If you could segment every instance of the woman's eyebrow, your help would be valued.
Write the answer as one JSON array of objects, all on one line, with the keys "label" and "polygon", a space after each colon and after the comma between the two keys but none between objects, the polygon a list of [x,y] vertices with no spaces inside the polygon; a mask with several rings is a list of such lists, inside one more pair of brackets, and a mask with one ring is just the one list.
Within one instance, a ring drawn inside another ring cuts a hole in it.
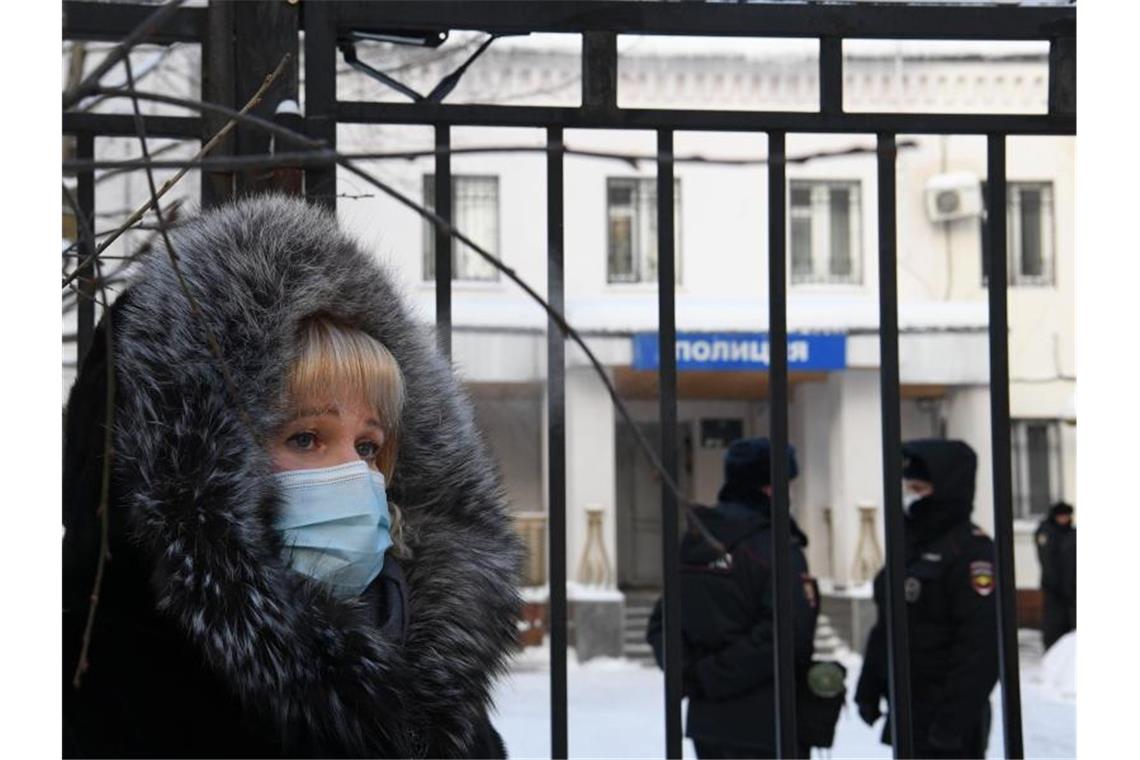
[{"label": "woman's eyebrow", "polygon": [[298,409],[292,418],[293,420],[310,417],[317,417],[327,415],[340,416],[339,408],[334,403],[325,407],[308,407]]}]

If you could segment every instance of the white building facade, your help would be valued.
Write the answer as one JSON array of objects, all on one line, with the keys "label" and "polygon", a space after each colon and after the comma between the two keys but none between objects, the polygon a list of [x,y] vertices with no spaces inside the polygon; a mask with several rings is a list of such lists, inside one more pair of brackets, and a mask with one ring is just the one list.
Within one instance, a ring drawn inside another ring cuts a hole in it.
[{"label": "white building facade", "polygon": [[[792,333],[790,439],[799,452],[801,475],[791,488],[794,514],[811,538],[809,560],[814,572],[839,589],[863,584],[881,562],[883,502],[878,340],[876,164],[873,153],[788,165],[788,330]],[[946,436],[966,440],[980,455],[975,520],[992,530],[992,481],[983,195],[986,144],[980,136],[901,136],[897,180],[902,438]],[[733,437],[768,434],[767,374],[756,367],[767,329],[767,172],[761,164],[731,167],[679,161],[676,166],[676,311],[680,366],[678,415],[682,487],[696,502],[715,502],[724,448]],[[1031,530],[1051,503],[1075,495],[1073,248],[1073,139],[1014,137],[1008,145],[1011,408],[1018,587],[1035,588],[1038,580]],[[565,164],[565,280],[567,317],[589,340],[636,419],[654,442],[660,438],[652,357],[637,350],[656,343],[656,171],[652,160],[637,163],[569,156]],[[497,455],[515,509],[533,523],[546,511],[546,320],[540,309],[471,252],[457,246],[453,288],[454,362],[472,392],[487,439]],[[568,577],[578,578],[587,542],[587,508],[599,509],[610,583],[623,590],[654,589],[661,580],[660,484],[582,353],[569,346],[566,377]],[[848,110],[1029,111],[1045,108],[1045,58],[1034,54],[907,56],[848,58],[845,85]],[[635,44],[621,63],[619,101],[624,107],[815,108],[815,61],[801,56],[637,54]],[[543,154],[484,153],[454,156],[454,221],[541,293],[546,285],[546,180]],[[412,213],[383,197],[340,200],[341,218],[400,273],[426,322],[434,315],[433,234]],[[580,63],[573,53],[516,49],[486,55],[455,97],[512,102],[559,100]],[[764,134],[677,132],[674,155],[759,159],[767,154]],[[432,147],[428,128],[345,126],[338,135],[342,150],[397,150]],[[653,156],[656,137],[650,132],[566,130],[564,143],[572,148]],[[454,128],[452,146],[544,145],[542,130]],[[377,172],[414,197],[430,199],[432,161],[376,164]],[[875,144],[871,135],[788,135],[788,156]],[[385,97],[373,82],[358,82],[340,97]],[[347,195],[368,194],[368,188],[343,175],[338,190]],[[426,83],[449,70],[442,66],[416,73]]]}]

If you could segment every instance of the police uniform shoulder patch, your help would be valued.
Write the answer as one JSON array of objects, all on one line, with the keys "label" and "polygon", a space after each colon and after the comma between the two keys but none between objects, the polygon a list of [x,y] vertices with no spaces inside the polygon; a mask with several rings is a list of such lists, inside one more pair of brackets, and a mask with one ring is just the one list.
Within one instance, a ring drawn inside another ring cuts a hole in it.
[{"label": "police uniform shoulder patch", "polygon": [[921,595],[922,589],[922,583],[918,578],[912,577],[907,577],[904,582],[904,597],[907,603],[912,603],[917,602]]},{"label": "police uniform shoulder patch", "polygon": [[1046,545],[1048,541],[1048,535],[1044,532],[1039,532],[1036,537],[1036,541],[1038,545],[1042,546]]},{"label": "police uniform shoulder patch", "polygon": [[993,592],[995,584],[994,569],[992,563],[988,561],[976,561],[969,564],[971,586],[976,593],[983,597],[988,596]]}]

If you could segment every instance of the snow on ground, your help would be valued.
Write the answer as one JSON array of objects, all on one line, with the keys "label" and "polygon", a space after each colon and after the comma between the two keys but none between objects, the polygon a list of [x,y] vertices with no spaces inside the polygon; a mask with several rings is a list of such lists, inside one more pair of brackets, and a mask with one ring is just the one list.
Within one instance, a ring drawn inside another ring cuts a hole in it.
[{"label": "snow on ground", "polygon": [[[573,650],[568,653],[569,729],[569,753],[572,758],[660,758],[664,756],[663,675],[659,669],[620,659],[596,659],[580,665]],[[1026,758],[1072,758],[1076,756],[1075,686],[1072,679],[1058,684],[1059,671],[1075,672],[1075,635],[1054,645],[1044,663],[1032,650],[1022,649],[1021,679]],[[517,661],[511,674],[498,683],[495,694],[496,712],[492,721],[503,737],[511,758],[550,758],[550,694],[549,651],[544,648],[529,649]],[[871,730],[862,723],[850,704],[840,717],[832,758],[891,758],[890,748],[879,743],[882,721]],[[993,693],[994,721],[987,756],[995,759],[1003,754],[1000,685]],[[848,653],[841,658],[848,669],[848,691],[853,694],[862,658]],[[696,757],[690,740],[684,740],[684,757]]]}]

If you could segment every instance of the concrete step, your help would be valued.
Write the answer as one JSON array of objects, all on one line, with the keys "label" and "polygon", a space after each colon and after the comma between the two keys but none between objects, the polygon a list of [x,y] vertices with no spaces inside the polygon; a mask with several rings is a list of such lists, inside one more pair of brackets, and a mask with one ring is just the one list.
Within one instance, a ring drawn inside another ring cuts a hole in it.
[{"label": "concrete step", "polygon": [[632,659],[638,659],[654,661],[653,650],[647,645],[626,645],[623,649],[623,656]]}]

